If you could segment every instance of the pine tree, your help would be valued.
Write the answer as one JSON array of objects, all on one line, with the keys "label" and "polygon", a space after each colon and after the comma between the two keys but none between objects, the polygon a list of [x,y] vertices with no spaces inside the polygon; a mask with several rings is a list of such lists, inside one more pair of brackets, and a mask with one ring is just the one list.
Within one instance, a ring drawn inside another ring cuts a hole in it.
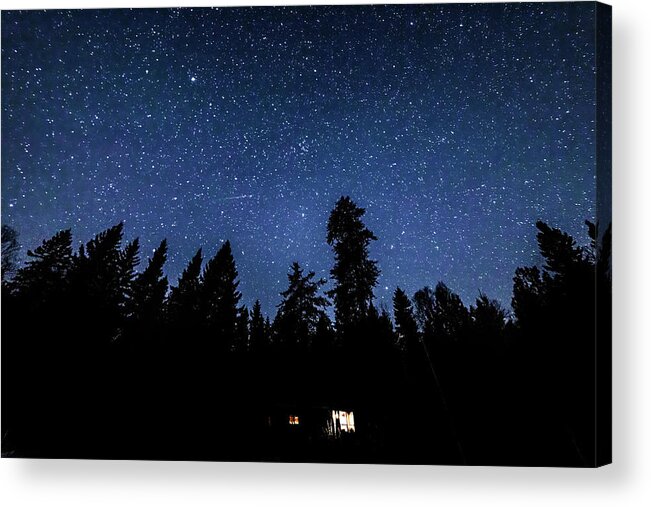
[{"label": "pine tree", "polygon": [[469,311],[462,302],[459,296],[450,290],[443,282],[439,282],[436,287],[434,292],[436,304],[436,314],[434,324],[434,334],[441,338],[454,341],[464,338],[467,332],[470,319]]},{"label": "pine tree", "polygon": [[418,327],[414,315],[412,304],[404,291],[398,287],[395,291],[393,297],[393,307],[396,332],[398,336],[399,343],[402,349],[409,354],[413,354],[418,349]]},{"label": "pine tree", "polygon": [[201,247],[191,259],[179,278],[176,286],[171,288],[168,306],[168,317],[173,328],[181,328],[190,325],[196,325],[199,318],[199,304],[201,288],[201,268],[203,260]]},{"label": "pine tree", "polygon": [[320,315],[316,328],[314,337],[312,340],[313,350],[315,353],[330,352],[334,349],[335,343],[335,335],[332,323],[328,316],[325,312]]},{"label": "pine tree", "polygon": [[367,315],[373,299],[373,291],[380,273],[376,261],[369,259],[369,246],[371,242],[377,239],[374,235],[363,223],[361,219],[365,212],[363,208],[358,207],[349,197],[341,197],[330,214],[327,226],[327,242],[333,249],[335,256],[335,263],[331,271],[331,276],[335,283],[335,287],[327,294],[334,299],[336,323],[340,331],[351,325],[362,321]]},{"label": "pine tree", "polygon": [[279,341],[291,347],[299,345],[307,345],[310,339],[315,335],[319,321],[329,303],[324,297],[318,294],[321,287],[327,282],[323,279],[314,280],[315,273],[310,271],[307,275],[303,275],[303,271],[298,263],[294,262],[288,275],[289,287],[281,293],[282,301],[279,305],[274,325]]},{"label": "pine tree", "polygon": [[230,350],[234,343],[237,329],[238,305],[241,295],[237,288],[239,284],[237,271],[231,248],[230,242],[226,241],[212,259],[208,261],[201,278],[202,284],[201,298],[202,312],[205,319],[209,339],[219,340],[219,349]]},{"label": "pine tree", "polygon": [[250,345],[250,323],[249,312],[246,306],[242,306],[239,310],[237,318],[236,329],[236,333],[234,349],[239,352],[248,352]]},{"label": "pine tree", "polygon": [[591,222],[586,223],[591,244],[589,248],[579,247],[570,235],[539,221],[536,225],[539,250],[545,261],[541,270],[537,266],[518,268],[515,273],[512,304],[519,349],[527,365],[520,374],[529,391],[535,393],[537,406],[545,406],[544,410],[552,420],[568,437],[567,445],[574,450],[580,463],[591,463],[594,455],[594,402],[596,310],[597,299],[596,288],[599,270],[595,264],[597,258],[598,230]]},{"label": "pine tree", "polygon": [[537,320],[537,315],[544,308],[545,294],[545,290],[541,273],[537,266],[531,267],[520,267],[516,268],[515,275],[513,279],[513,297],[511,303],[516,321],[521,325],[527,326]]},{"label": "pine tree", "polygon": [[544,269],[550,273],[560,277],[567,276],[569,270],[584,260],[584,249],[577,247],[573,238],[569,235],[557,229],[550,227],[542,221],[539,221],[535,224],[539,231],[537,236],[540,252],[546,261]]},{"label": "pine tree", "polygon": [[13,288],[19,296],[25,297],[33,301],[42,303],[60,293],[64,288],[73,265],[72,236],[69,229],[57,233],[34,250],[28,250],[27,255],[28,259],[25,267],[18,270],[12,284]]},{"label": "pine tree", "polygon": [[485,294],[481,293],[476,300],[475,305],[470,307],[470,317],[472,324],[472,337],[476,340],[483,342],[491,341],[494,345],[497,340],[503,340],[508,318],[507,312],[500,304],[497,300],[490,299]]},{"label": "pine tree", "polygon": [[137,239],[131,242],[121,249],[123,234],[123,223],[120,223],[98,234],[86,244],[85,248],[81,247],[75,259],[73,282],[74,295],[81,314],[80,324],[82,328],[82,334],[93,334],[100,344],[108,339],[114,341],[121,336],[127,317],[127,309],[131,296],[132,283],[135,276],[135,269],[139,262],[139,244]]},{"label": "pine tree", "polygon": [[83,286],[82,290],[87,293],[84,295],[94,300],[117,305],[123,296],[122,285],[126,272],[126,253],[121,251],[120,246],[123,235],[123,223],[120,223],[98,234],[86,244],[85,248],[81,246],[77,259],[77,282]]},{"label": "pine tree", "polygon": [[268,315],[265,319],[264,326],[264,334],[267,344],[271,344],[272,340],[273,332],[273,327],[269,317]]},{"label": "pine tree", "polygon": [[378,332],[376,333],[386,350],[390,352],[397,350],[398,343],[397,343],[393,325],[389,311],[383,305],[377,317],[377,326]]},{"label": "pine tree", "polygon": [[264,350],[266,346],[268,337],[266,336],[265,322],[263,317],[259,300],[256,300],[252,309],[250,323],[250,351],[257,352]]},{"label": "pine tree", "polygon": [[133,296],[133,283],[136,277],[136,270],[140,262],[139,253],[139,239],[137,238],[128,243],[120,253],[119,271],[118,272],[119,280],[118,284],[121,295],[120,307],[121,307],[123,316],[127,317]]},{"label": "pine tree", "polygon": [[150,259],[147,266],[143,272],[137,275],[133,283],[129,308],[129,317],[135,328],[141,331],[151,328],[162,319],[164,302],[168,287],[168,281],[162,270],[167,258],[167,241],[163,240]]},{"label": "pine tree", "polygon": [[432,339],[434,331],[434,324],[436,313],[436,304],[434,291],[430,287],[426,286],[414,293],[415,318],[426,341]]},{"label": "pine tree", "polygon": [[468,309],[464,306],[459,296],[450,290],[443,282],[439,282],[433,292],[429,287],[425,287],[417,292],[414,297],[416,309],[416,316],[420,324],[426,343],[432,340],[455,341],[464,338],[469,330],[470,317]]}]

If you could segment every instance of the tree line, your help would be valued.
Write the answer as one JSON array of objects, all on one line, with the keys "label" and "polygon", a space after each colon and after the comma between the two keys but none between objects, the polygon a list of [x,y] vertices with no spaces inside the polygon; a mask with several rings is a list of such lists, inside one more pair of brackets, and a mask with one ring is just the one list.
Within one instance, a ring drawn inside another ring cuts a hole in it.
[{"label": "tree line", "polygon": [[[409,295],[398,286],[394,291],[392,311],[374,306],[374,292],[380,272],[378,262],[370,258],[369,247],[377,238],[363,223],[364,210],[347,197],[341,197],[328,218],[326,240],[333,252],[332,289],[324,292],[325,281],[293,262],[275,316],[263,316],[259,300],[250,309],[240,303],[239,277],[230,242],[224,242],[213,258],[205,259],[200,248],[172,286],[163,272],[169,248],[164,239],[142,267],[138,239],[125,243],[122,222],[102,232],[74,251],[71,230],[62,230],[27,254],[26,264],[17,267],[18,235],[9,226],[2,227],[3,452],[26,456],[209,459],[288,459],[353,461],[497,464],[588,464],[594,461],[594,359],[597,307],[606,315],[610,301],[610,228],[600,232],[597,225],[586,222],[590,244],[579,247],[571,236],[540,221],[536,225],[538,246],[544,265],[517,268],[513,278],[512,312],[481,292],[469,308],[443,281]],[[265,433],[264,416],[273,406],[330,405],[336,403],[355,408],[361,435],[353,447],[334,449],[311,441],[294,449]],[[329,317],[328,306],[334,307],[334,321]]]}]

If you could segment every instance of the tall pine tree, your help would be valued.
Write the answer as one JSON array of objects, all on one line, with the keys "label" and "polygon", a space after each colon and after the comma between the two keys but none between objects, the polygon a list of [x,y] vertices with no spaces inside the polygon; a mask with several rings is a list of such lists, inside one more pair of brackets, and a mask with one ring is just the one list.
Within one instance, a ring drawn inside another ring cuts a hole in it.
[{"label": "tall pine tree", "polygon": [[170,295],[168,302],[168,319],[174,332],[177,333],[182,330],[186,333],[196,328],[199,320],[199,304],[201,293],[201,268],[203,260],[201,247],[191,259],[179,278],[176,286],[171,288]]},{"label": "tall pine tree", "polygon": [[163,240],[150,259],[147,266],[143,272],[137,275],[133,282],[128,314],[132,328],[139,333],[151,333],[162,318],[164,302],[168,287],[168,281],[162,270],[167,258],[167,241]]},{"label": "tall pine tree", "polygon": [[335,283],[335,287],[327,294],[334,299],[336,321],[339,331],[344,331],[348,326],[359,323],[366,318],[373,299],[373,291],[380,273],[375,260],[369,259],[369,244],[378,238],[365,226],[362,220],[365,210],[359,207],[348,197],[341,197],[330,214],[327,226],[327,242],[333,249],[335,256],[335,263],[331,271],[331,276]]},{"label": "tall pine tree", "polygon": [[212,259],[208,261],[201,278],[202,284],[201,296],[202,313],[204,317],[209,340],[217,340],[218,348],[224,350],[231,350],[235,342],[237,329],[238,311],[238,304],[241,298],[241,294],[237,289],[239,284],[237,271],[231,248],[230,242],[226,241]]},{"label": "tall pine tree", "polygon": [[42,245],[33,250],[27,252],[28,259],[25,267],[18,270],[12,282],[13,290],[20,296],[28,300],[33,304],[41,304],[59,295],[67,283],[70,271],[73,267],[72,232],[68,229],[57,233],[50,239],[43,241]]},{"label": "tall pine tree", "polygon": [[242,306],[238,312],[236,327],[236,333],[234,346],[234,350],[238,352],[247,352],[250,347],[250,318],[248,309],[246,306]]},{"label": "tall pine tree", "polygon": [[320,288],[327,282],[323,279],[315,279],[315,273],[311,271],[304,275],[299,263],[294,262],[288,275],[289,287],[281,293],[282,298],[274,324],[277,337],[279,342],[289,347],[307,346],[316,333],[319,321],[329,303],[324,296],[319,295]]},{"label": "tall pine tree", "polygon": [[405,292],[401,288],[397,287],[393,296],[393,308],[396,332],[398,336],[398,341],[403,351],[410,355],[415,354],[418,349],[418,327],[414,315],[412,304]]},{"label": "tall pine tree", "polygon": [[256,353],[262,351],[266,348],[268,338],[266,334],[265,323],[261,308],[260,301],[257,299],[252,308],[250,323],[250,350]]}]

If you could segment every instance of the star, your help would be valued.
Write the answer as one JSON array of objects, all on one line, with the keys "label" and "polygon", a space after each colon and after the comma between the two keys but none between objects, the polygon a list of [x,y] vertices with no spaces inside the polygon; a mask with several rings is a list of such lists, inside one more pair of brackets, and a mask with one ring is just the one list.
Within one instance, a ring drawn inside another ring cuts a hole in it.
[{"label": "star", "polygon": [[249,309],[257,298],[272,320],[291,264],[295,260],[327,279],[334,259],[324,237],[328,214],[340,195],[348,195],[367,211],[363,220],[378,238],[370,252],[382,271],[376,293],[376,304],[391,307],[391,292],[398,285],[409,294],[443,280],[470,305],[481,290],[509,307],[515,268],[536,263],[535,221],[543,218],[585,244],[584,219],[595,220],[595,23],[590,3],[538,5],[535,10],[506,4],[395,5],[261,8],[5,11],[2,17],[3,53],[2,222],[17,228],[24,254],[61,229],[71,228],[76,242],[85,242],[111,225],[126,220],[125,241],[140,237],[143,269],[147,253],[168,238],[169,256],[165,271],[172,285],[200,246],[209,258],[226,238],[233,244],[243,300]]}]

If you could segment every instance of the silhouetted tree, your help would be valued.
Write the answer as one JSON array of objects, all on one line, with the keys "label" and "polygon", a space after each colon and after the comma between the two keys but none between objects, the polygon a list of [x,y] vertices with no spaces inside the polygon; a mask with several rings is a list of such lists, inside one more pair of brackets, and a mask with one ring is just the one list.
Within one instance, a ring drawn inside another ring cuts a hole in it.
[{"label": "silhouetted tree", "polygon": [[420,329],[427,341],[428,341],[433,337],[434,331],[434,325],[436,313],[436,304],[434,291],[430,287],[426,286],[414,293],[415,316]]},{"label": "silhouetted tree", "polygon": [[98,345],[105,345],[110,341],[118,339],[123,333],[127,316],[127,309],[131,299],[132,282],[135,277],[135,270],[139,262],[139,244],[137,239],[121,248],[123,233],[123,222],[98,234],[85,245],[74,258],[74,267],[71,279],[73,297],[81,316],[76,323],[78,328],[75,334],[79,340]]},{"label": "silhouetted tree", "polygon": [[512,302],[521,355],[527,357],[529,368],[521,374],[538,398],[538,404],[546,407],[549,428],[556,428],[563,436],[549,436],[555,446],[564,441],[572,449],[579,463],[592,463],[594,454],[594,415],[595,342],[596,322],[595,307],[598,270],[595,261],[598,235],[596,226],[587,221],[588,235],[592,241],[591,247],[579,247],[571,236],[540,221],[536,223],[538,247],[545,262],[541,270],[536,267],[518,268],[515,276]]},{"label": "silhouetted tree", "polygon": [[416,352],[419,347],[418,339],[418,326],[416,322],[413,309],[412,304],[405,292],[401,288],[397,287],[393,296],[393,306],[395,326],[401,348],[408,354],[412,354]]},{"label": "silhouetted tree", "polygon": [[344,371],[354,372],[347,382],[347,387],[356,397],[359,403],[365,403],[376,421],[381,421],[386,410],[386,403],[395,403],[394,393],[402,373],[400,352],[395,339],[395,335],[389,312],[384,307],[379,310],[371,303],[364,319],[357,324],[352,335],[347,337],[347,341],[343,345],[343,351],[347,366]]},{"label": "silhouetted tree", "polygon": [[278,310],[274,325],[275,333],[280,343],[290,347],[295,347],[301,345],[307,347],[316,333],[318,324],[326,308],[329,304],[325,297],[319,295],[320,288],[327,282],[323,279],[315,279],[315,273],[310,271],[307,275],[303,275],[303,271],[298,263],[294,262],[288,275],[289,287],[281,293],[282,301],[278,306]]},{"label": "silhouetted tree", "polygon": [[128,317],[128,313],[133,304],[133,291],[135,288],[133,283],[136,278],[136,270],[140,262],[139,253],[139,240],[137,238],[128,243],[120,253],[120,257],[119,268],[117,272],[119,279],[119,289],[121,294],[120,303],[120,307],[122,312],[123,320]]},{"label": "silhouetted tree", "polygon": [[[591,234],[591,238],[593,242],[593,248],[596,253],[596,257],[597,275],[600,281],[604,282],[604,289],[610,287],[611,273],[612,267],[611,263],[612,259],[612,224],[610,223],[599,240],[599,233],[597,225],[594,229],[594,238]],[[591,222],[585,222],[589,225]]]},{"label": "silhouetted tree", "polygon": [[252,308],[250,323],[250,350],[256,353],[262,351],[267,347],[268,337],[266,333],[264,317],[263,317],[261,309],[260,301],[256,300]]},{"label": "silhouetted tree", "polygon": [[231,248],[230,242],[226,241],[220,248],[215,256],[207,262],[201,278],[202,285],[201,294],[201,305],[207,328],[209,340],[217,340],[219,349],[227,351],[233,347],[237,331],[238,305],[241,295],[237,288],[239,284],[237,271]]},{"label": "silhouetted tree", "polygon": [[264,328],[264,335],[268,344],[271,340],[271,339],[273,331],[273,327],[269,317],[268,315],[265,319]]},{"label": "silhouetted tree", "polygon": [[365,212],[363,208],[358,207],[349,197],[341,197],[330,214],[327,226],[327,242],[333,249],[335,256],[335,263],[331,271],[331,276],[335,283],[334,288],[327,294],[334,299],[336,321],[339,331],[364,319],[367,315],[373,299],[373,291],[380,273],[376,261],[369,259],[369,246],[372,241],[377,239],[374,235],[364,224],[361,219]]},{"label": "silhouetted tree", "polygon": [[[62,378],[71,371],[78,373],[72,354],[68,354],[71,331],[71,321],[75,322],[77,309],[69,300],[70,286],[69,279],[73,266],[73,254],[70,230],[59,232],[36,248],[28,251],[26,265],[17,271],[14,277],[9,283],[12,289],[3,293],[2,306],[3,452],[5,448],[4,432],[17,438],[17,445],[28,449],[32,446],[46,451],[56,444],[53,437],[58,427],[58,418],[54,414],[67,413],[60,399],[70,398],[71,394],[62,383]],[[50,423],[44,428],[44,420]]]},{"label": "silhouetted tree", "polygon": [[508,317],[507,311],[503,308],[497,300],[490,299],[482,292],[476,300],[475,305],[470,307],[470,317],[472,325],[471,337],[476,341],[491,341],[495,342],[503,339]]},{"label": "silhouetted tree", "polygon": [[375,330],[376,340],[378,340],[386,350],[386,353],[390,355],[398,351],[398,343],[397,343],[393,325],[389,311],[383,306],[379,312],[377,310],[372,304],[369,313],[369,319],[373,327],[373,320],[375,324]]},{"label": "silhouetted tree", "polygon": [[[134,251],[137,256],[137,245],[131,244],[124,251],[120,248],[123,235],[123,224],[121,223],[98,234],[86,244],[85,248],[81,247],[76,257],[75,276],[75,289],[78,293],[81,304],[92,310],[96,310],[114,324],[119,320],[119,314],[126,300],[128,289],[126,283],[131,274],[129,271],[133,269]],[[108,324],[102,318],[101,325]]]},{"label": "silhouetted tree", "polygon": [[443,341],[454,341],[463,339],[468,331],[470,320],[469,311],[463,304],[459,296],[450,290],[443,282],[439,282],[433,292],[429,287],[425,287],[417,292],[414,297],[417,318],[427,342],[432,340]]},{"label": "silhouetted tree", "polygon": [[540,270],[535,266],[531,267],[522,267],[516,268],[514,279],[513,296],[511,303],[516,320],[520,326],[533,326],[535,321],[539,318],[538,315],[543,309],[545,295],[542,277]]},{"label": "silhouetted tree", "polygon": [[150,259],[147,266],[143,272],[137,275],[133,281],[128,309],[128,318],[136,333],[150,332],[162,319],[164,303],[168,288],[168,281],[162,270],[167,258],[167,241],[163,240]]},{"label": "silhouetted tree", "polygon": [[443,282],[439,282],[436,287],[434,292],[436,305],[434,327],[434,333],[438,338],[452,340],[462,339],[467,331],[469,322],[469,312],[462,302],[459,296],[450,290]]},{"label": "silhouetted tree", "polygon": [[[259,300],[249,309],[239,305],[238,274],[229,241],[202,267],[202,251],[196,253],[166,298],[168,285],[163,270],[168,253],[164,239],[139,274],[139,240],[123,244],[123,223],[103,231],[73,253],[71,231],[61,231],[27,254],[27,263],[5,284],[5,267],[11,264],[12,237],[3,226],[3,449],[19,455],[121,457],[227,458],[314,457],[419,462],[492,463],[497,455],[507,464],[593,464],[596,363],[608,367],[594,352],[596,342],[607,349],[611,299],[611,230],[586,221],[590,245],[578,247],[572,236],[539,221],[535,227],[543,265],[516,269],[513,290],[513,321],[501,304],[482,293],[469,308],[443,283],[420,289],[411,301],[399,286],[392,295],[395,330],[389,312],[372,304],[379,271],[368,251],[374,236],[361,221],[365,211],[343,196],[330,214],[327,240],[336,255],[331,272],[337,331],[326,312],[329,301],[321,292],[326,281],[293,262],[273,326],[263,315]],[[334,443],[309,430],[318,411],[306,407],[333,403],[354,408],[359,431]],[[296,402],[302,425],[290,434],[280,430],[268,415]],[[300,448],[316,455],[290,454]],[[173,433],[172,450],[164,444]]]},{"label": "silhouetted tree", "polygon": [[325,312],[320,315],[317,323],[314,337],[312,341],[313,349],[314,353],[332,352],[335,345],[335,338],[336,338],[332,322]]},{"label": "silhouetted tree", "polygon": [[28,250],[27,255],[28,259],[25,266],[18,270],[12,282],[12,286],[19,297],[29,300],[31,305],[44,303],[60,296],[67,286],[68,277],[73,265],[72,237],[69,229],[57,233],[34,250]]},{"label": "silhouetted tree", "polygon": [[576,243],[572,237],[558,229],[552,228],[542,221],[539,221],[535,224],[539,231],[537,237],[540,252],[546,261],[544,268],[546,271],[560,277],[565,277],[576,266],[586,260],[585,250],[575,245]]},{"label": "silhouetted tree", "polygon": [[243,306],[239,309],[236,324],[236,335],[234,349],[239,352],[245,352],[249,350],[250,342],[250,325],[249,312],[246,306]]},{"label": "silhouetted tree", "polygon": [[168,304],[168,313],[170,321],[176,332],[181,328],[186,332],[191,329],[196,329],[200,319],[199,307],[201,292],[201,268],[203,259],[201,248],[195,254],[186,267],[179,278],[176,286],[171,288]]},{"label": "silhouetted tree", "polygon": [[[514,280],[514,293],[512,304],[516,320],[522,327],[530,319],[536,320],[550,303],[559,310],[573,306],[591,297],[591,286],[594,282],[594,253],[576,245],[574,239],[567,234],[540,221],[536,225],[539,231],[537,237],[540,252],[545,260],[542,272],[536,266],[525,268],[517,268]],[[594,236],[596,229],[593,224],[587,222],[590,236]],[[579,299],[574,299],[572,295],[577,295]]]}]

